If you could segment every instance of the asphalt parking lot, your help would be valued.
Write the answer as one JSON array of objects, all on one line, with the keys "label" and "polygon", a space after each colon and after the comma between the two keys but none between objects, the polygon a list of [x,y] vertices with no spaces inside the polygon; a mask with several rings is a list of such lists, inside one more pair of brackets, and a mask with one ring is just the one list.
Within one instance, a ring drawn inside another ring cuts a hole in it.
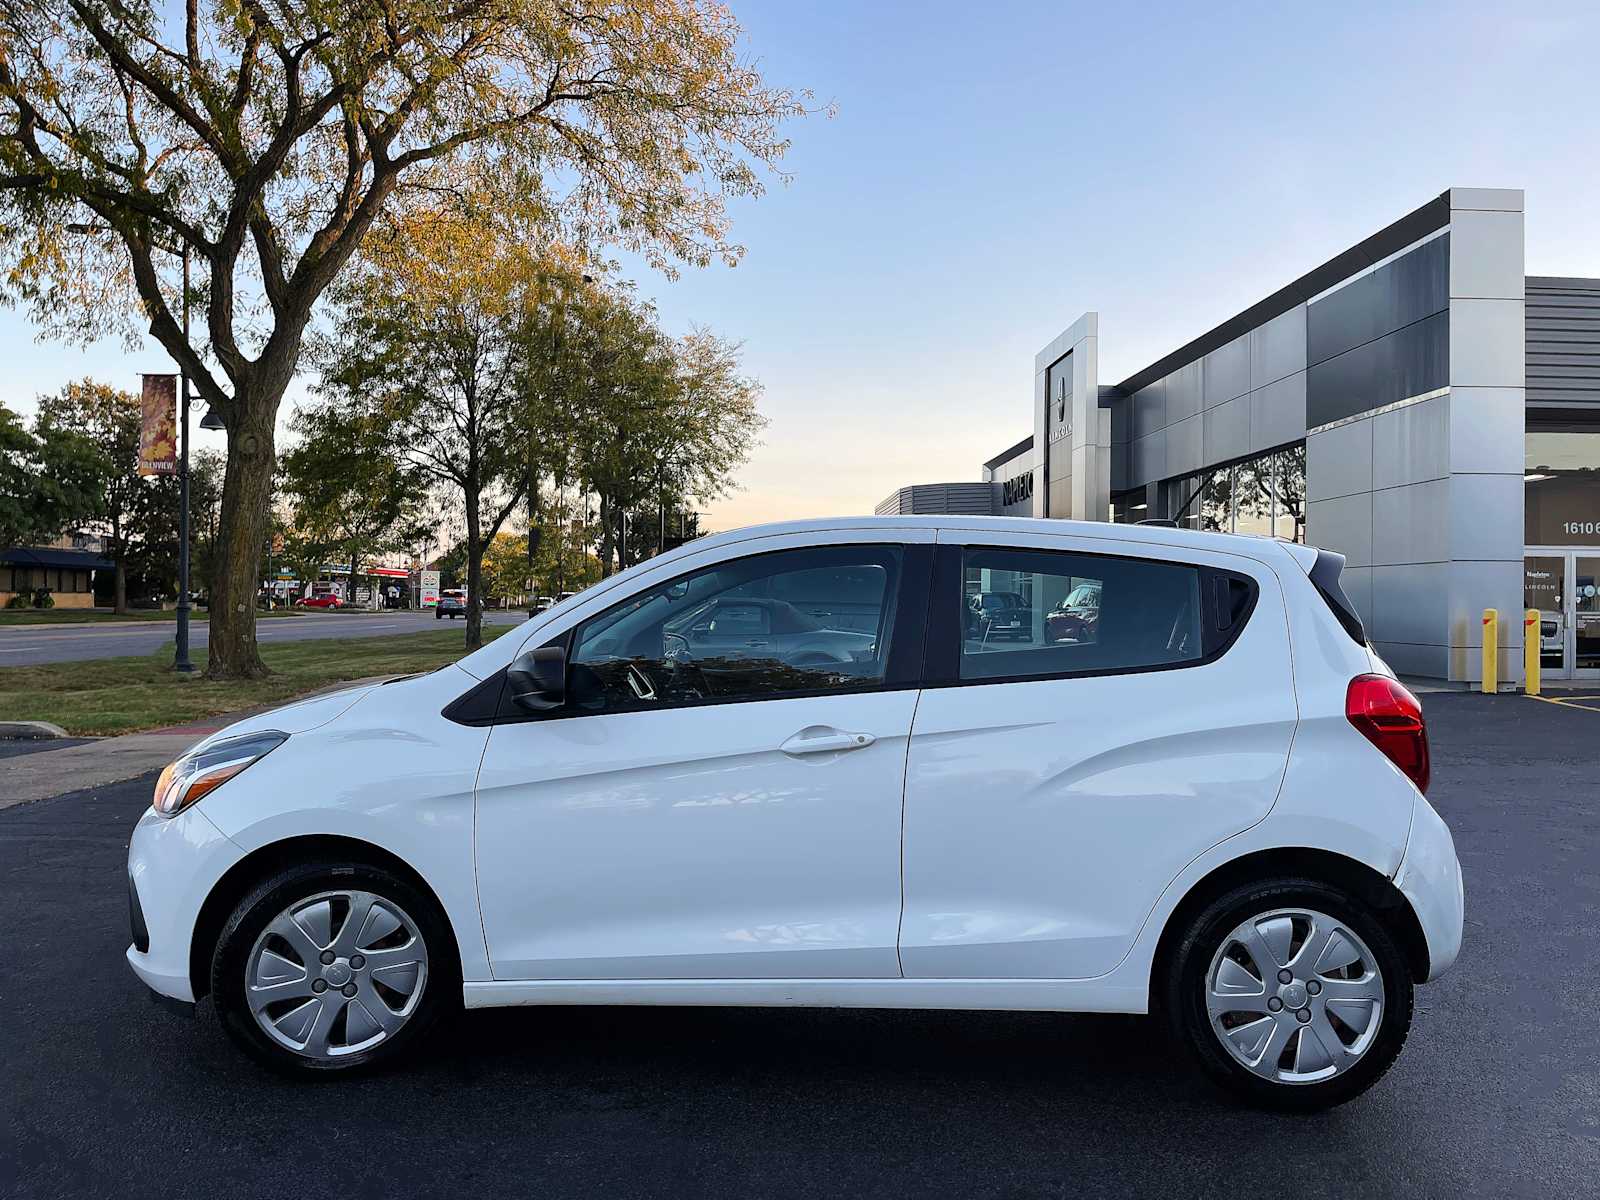
[{"label": "asphalt parking lot", "polygon": [[1594,1195],[1600,1173],[1600,932],[1600,711],[1524,697],[1426,696],[1435,752],[1433,800],[1454,828],[1468,886],[1468,937],[1459,965],[1439,983],[1421,989],[1413,1035],[1396,1068],[1369,1095],[1320,1117],[1275,1117],[1231,1106],[1174,1058],[1151,1020],[1127,1017],[798,1010],[528,1009],[458,1017],[409,1068],[372,1079],[293,1084],[263,1073],[235,1052],[208,1015],[189,1021],[152,1005],[121,959],[128,938],[124,873],[127,833],[149,796],[149,779],[0,810],[0,1005],[6,1109],[0,1140],[0,1196],[288,1197],[445,1195],[1074,1197]]}]

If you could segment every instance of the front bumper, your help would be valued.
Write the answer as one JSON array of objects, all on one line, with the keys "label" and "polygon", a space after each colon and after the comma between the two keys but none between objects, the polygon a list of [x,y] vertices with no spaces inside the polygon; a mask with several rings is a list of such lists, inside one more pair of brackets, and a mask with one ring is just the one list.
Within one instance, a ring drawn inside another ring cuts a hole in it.
[{"label": "front bumper", "polygon": [[1393,881],[1412,906],[1426,939],[1429,956],[1428,982],[1439,977],[1454,964],[1461,948],[1464,924],[1464,886],[1451,832],[1426,799],[1419,797],[1415,804],[1412,825],[1404,857]]},{"label": "front bumper", "polygon": [[132,970],[156,995],[191,1005],[195,999],[190,974],[190,944],[202,904],[223,873],[242,858],[244,853],[195,807],[169,819],[148,810],[137,824],[130,842],[128,867],[132,937],[126,956]]}]

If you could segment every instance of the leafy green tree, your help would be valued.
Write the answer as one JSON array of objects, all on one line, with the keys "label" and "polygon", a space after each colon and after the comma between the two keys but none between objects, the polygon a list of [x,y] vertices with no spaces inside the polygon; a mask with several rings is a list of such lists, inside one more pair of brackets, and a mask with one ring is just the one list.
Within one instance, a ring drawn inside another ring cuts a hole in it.
[{"label": "leafy green tree", "polygon": [[331,335],[318,346],[321,412],[345,412],[379,430],[412,470],[459,501],[465,524],[466,646],[481,646],[482,564],[485,550],[517,507],[526,485],[526,438],[516,428],[527,399],[520,385],[523,357],[519,333],[541,287],[545,269],[538,251],[498,229],[490,200],[479,193],[468,202],[387,224],[369,240],[357,268],[333,294],[336,307]]},{"label": "leafy green tree", "polygon": [[351,602],[362,560],[405,549],[424,535],[423,514],[427,478],[393,442],[390,430],[369,411],[347,410],[335,404],[299,408],[292,424],[300,439],[281,459],[281,487],[292,505],[292,525],[308,551],[321,550],[320,558],[339,557],[349,564]]},{"label": "leafy green tree", "polygon": [[[736,259],[742,250],[729,239],[725,200],[755,194],[787,148],[778,128],[803,110],[805,96],[769,86],[738,54],[739,29],[725,7],[700,0],[380,0],[190,0],[182,5],[133,0],[54,0],[0,4],[0,289],[52,333],[81,340],[142,324],[190,376],[199,395],[225,422],[228,444],[213,591],[207,674],[214,679],[266,674],[256,647],[253,600],[272,503],[276,419],[315,309],[377,222],[460,189],[472,162],[493,168],[507,206],[560,209],[581,222],[592,238],[635,248],[662,265]],[[180,317],[186,297],[200,313],[191,336]]]},{"label": "leafy green tree", "polygon": [[51,541],[69,527],[94,521],[102,512],[101,497],[104,461],[93,442],[83,434],[47,420],[38,420],[30,431],[17,414],[0,404],[0,548]]},{"label": "leafy green tree", "polygon": [[100,492],[99,521],[104,531],[105,554],[115,565],[113,600],[115,612],[127,612],[127,585],[130,544],[136,538],[139,524],[148,524],[159,507],[151,505],[152,480],[138,474],[141,408],[138,396],[89,379],[67,384],[58,394],[40,398],[39,420],[85,435],[94,448],[99,460]]},{"label": "leafy green tree", "polygon": [[11,548],[33,540],[40,513],[37,509],[40,449],[38,441],[26,427],[18,414],[0,404],[0,548]]},{"label": "leafy green tree", "polygon": [[191,580],[195,589],[210,595],[213,582],[213,564],[220,522],[220,509],[225,470],[225,455],[219,450],[203,449],[191,457],[190,479]]},{"label": "leafy green tree", "polygon": [[660,330],[654,310],[616,291],[591,290],[595,295],[581,310],[573,336],[582,376],[568,412],[577,477],[598,496],[600,512],[600,559],[604,572],[628,566],[634,535],[624,533],[624,513],[637,531],[642,516],[654,534],[644,545],[659,544],[661,513],[699,507],[731,490],[736,471],[748,458],[766,421],[758,412],[759,384],[739,372],[738,346],[698,328],[682,339],[671,339]]}]

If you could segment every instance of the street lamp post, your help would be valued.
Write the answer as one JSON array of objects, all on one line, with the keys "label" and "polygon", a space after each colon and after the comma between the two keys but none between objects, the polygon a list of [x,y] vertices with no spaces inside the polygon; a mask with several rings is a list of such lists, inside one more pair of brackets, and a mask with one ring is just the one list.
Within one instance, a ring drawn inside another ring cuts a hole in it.
[{"label": "street lamp post", "polygon": [[[179,486],[180,495],[179,530],[179,594],[176,612],[175,650],[174,669],[183,674],[193,673],[195,668],[190,660],[189,620],[191,607],[189,600],[190,584],[189,527],[189,440],[190,395],[188,371],[180,364],[181,392],[181,423]],[[189,249],[186,243],[182,248],[182,329],[186,343],[190,332],[189,309]],[[110,232],[109,226],[70,222],[64,227],[73,233],[90,234]],[[201,423],[204,428],[222,428],[209,411]]]}]

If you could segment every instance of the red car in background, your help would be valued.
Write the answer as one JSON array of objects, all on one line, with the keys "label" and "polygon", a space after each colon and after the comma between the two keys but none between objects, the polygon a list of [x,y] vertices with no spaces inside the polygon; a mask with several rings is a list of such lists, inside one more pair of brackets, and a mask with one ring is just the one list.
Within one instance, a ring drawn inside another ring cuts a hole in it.
[{"label": "red car in background", "polygon": [[300,606],[306,608],[327,609],[334,610],[344,607],[344,603],[337,595],[329,594],[310,597],[300,601]]}]

